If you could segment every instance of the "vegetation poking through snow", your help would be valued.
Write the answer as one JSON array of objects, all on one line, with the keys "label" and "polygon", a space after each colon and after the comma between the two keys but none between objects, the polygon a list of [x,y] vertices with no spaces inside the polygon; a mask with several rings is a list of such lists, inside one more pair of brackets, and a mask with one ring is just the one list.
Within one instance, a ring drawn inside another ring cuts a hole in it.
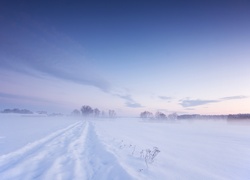
[{"label": "vegetation poking through snow", "polygon": [[[137,153],[136,152],[136,147],[138,146],[130,144],[126,144],[122,139],[119,144],[119,149],[125,149],[127,147],[129,149],[131,149],[131,155],[136,158],[142,159],[144,161],[147,168],[147,169],[149,168],[149,164],[151,164],[152,165],[155,160],[156,156],[160,153],[160,151],[158,147],[153,147],[151,150],[150,148],[144,149],[137,151]],[[140,168],[139,171],[140,172],[144,170],[143,168]],[[138,155],[137,157],[136,154]]]},{"label": "vegetation poking through snow", "polygon": [[144,151],[142,151],[146,153],[143,155],[147,168],[148,168],[148,164],[152,164],[153,163],[155,158],[158,154],[160,151],[157,147],[153,147],[153,150],[147,149]]}]

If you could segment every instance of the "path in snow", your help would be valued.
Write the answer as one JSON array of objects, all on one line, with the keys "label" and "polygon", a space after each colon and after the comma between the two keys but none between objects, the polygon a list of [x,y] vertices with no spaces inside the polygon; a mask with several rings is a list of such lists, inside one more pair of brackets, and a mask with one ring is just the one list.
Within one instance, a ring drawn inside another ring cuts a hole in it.
[{"label": "path in snow", "polygon": [[58,131],[37,141],[27,145],[19,150],[8,154],[0,156],[0,174],[1,180],[20,179],[52,179],[57,180],[70,179],[89,179],[93,180],[104,179],[133,179],[121,166],[115,156],[108,152],[100,142],[91,123],[87,121],[80,121],[64,129]]}]

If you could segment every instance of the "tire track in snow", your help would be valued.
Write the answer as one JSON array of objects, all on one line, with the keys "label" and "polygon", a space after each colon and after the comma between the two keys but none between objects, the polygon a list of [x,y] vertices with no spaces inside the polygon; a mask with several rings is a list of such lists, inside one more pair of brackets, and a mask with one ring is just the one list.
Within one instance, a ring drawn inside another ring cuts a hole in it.
[{"label": "tire track in snow", "polygon": [[59,130],[39,140],[29,144],[18,150],[8,154],[0,156],[0,173],[4,171],[12,166],[14,166],[20,162],[24,161],[26,158],[37,152],[44,147],[44,146],[60,136],[64,133],[71,129],[72,129],[76,126],[78,126],[79,122],[65,128],[61,130]]},{"label": "tire track in snow", "polygon": [[26,180],[34,179],[73,180],[94,180],[105,179],[109,180],[116,179],[127,179],[125,180],[133,179],[121,166],[115,157],[107,151],[96,135],[93,125],[88,121],[80,121],[64,129],[57,131],[54,133],[24,147],[19,150],[0,157],[0,174],[1,180],[23,179]]},{"label": "tire track in snow", "polygon": [[51,176],[56,175],[55,177],[50,179],[61,179],[60,175],[70,178],[72,174],[75,161],[70,159],[72,154],[71,152],[70,145],[78,140],[81,134],[83,134],[84,128],[86,126],[86,122],[78,122],[64,129],[58,131],[42,139],[28,145],[21,149],[17,151],[0,157],[0,175],[1,179],[45,179],[46,176]]},{"label": "tire track in snow", "polygon": [[62,148],[64,152],[54,161],[51,168],[50,167],[50,172],[46,173],[46,175],[44,179],[86,179],[86,176],[84,170],[84,166],[83,162],[85,157],[84,158],[85,140],[87,138],[87,134],[89,125],[88,122],[85,122],[84,126],[81,127],[79,131],[75,134],[74,135],[75,138],[69,143],[67,147]]},{"label": "tire track in snow", "polygon": [[114,155],[107,151],[107,150],[101,142],[96,133],[93,125],[90,122],[88,130],[88,135],[86,140],[86,144],[85,153],[86,157],[85,162],[87,170],[87,179],[96,180],[114,180],[127,179],[125,180],[135,179],[129,174],[123,168],[120,164],[118,160]]}]

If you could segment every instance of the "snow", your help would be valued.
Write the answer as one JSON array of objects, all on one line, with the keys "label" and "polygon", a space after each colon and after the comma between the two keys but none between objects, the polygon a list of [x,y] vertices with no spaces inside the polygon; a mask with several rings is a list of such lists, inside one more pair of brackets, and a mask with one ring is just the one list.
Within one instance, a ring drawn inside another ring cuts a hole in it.
[{"label": "snow", "polygon": [[[135,118],[113,119],[99,119],[99,120],[68,117],[41,117],[13,115],[0,115],[0,180],[14,179],[63,179],[68,180],[75,179],[89,179],[93,180],[108,179],[182,179],[250,179],[250,133],[248,124],[243,124],[229,123],[225,121],[169,121],[165,122],[155,121],[144,121]],[[155,157],[152,162],[145,161],[146,149],[153,151],[154,147],[158,148],[160,152]]]},{"label": "snow", "polygon": [[42,115],[30,115],[8,114],[0,114],[0,155],[13,151],[27,144],[43,137],[53,132],[69,125],[73,123],[79,120],[75,118],[63,117],[49,117]]},{"label": "snow", "polygon": [[[225,121],[219,122],[214,121],[202,122],[197,121],[176,123],[155,123],[135,121],[124,121],[118,122],[100,122],[96,123],[96,128],[99,135],[102,140],[111,151],[118,156],[128,169],[132,170],[135,175],[142,176],[142,179],[228,179],[250,179],[250,174],[249,168],[250,162],[250,137],[249,126],[235,125],[229,124]],[[141,150],[152,149],[156,146],[161,151],[157,157],[155,162],[147,168],[144,161],[139,158]],[[134,155],[131,155],[132,148],[129,148],[130,145],[137,147]],[[144,169],[139,174],[138,169]]]}]

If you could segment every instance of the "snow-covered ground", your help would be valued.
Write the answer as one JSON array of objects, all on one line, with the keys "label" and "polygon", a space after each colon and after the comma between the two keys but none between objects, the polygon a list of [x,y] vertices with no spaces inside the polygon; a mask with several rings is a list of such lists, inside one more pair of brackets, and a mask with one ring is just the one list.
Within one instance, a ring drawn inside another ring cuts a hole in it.
[{"label": "snow-covered ground", "polygon": [[[192,121],[162,122],[142,121],[139,119],[126,118],[122,119],[113,119],[85,120],[81,118],[65,117],[42,117],[11,115],[0,115],[0,180],[15,179],[59,179],[72,180],[93,179],[97,180],[104,179],[110,180],[115,179],[193,179],[250,179],[250,133],[248,124],[227,123],[226,121]],[[156,151],[155,158],[151,157],[155,149],[161,152]]]},{"label": "snow-covered ground", "polygon": [[0,114],[0,155],[8,153],[22,147],[28,143],[33,142],[37,140],[42,138],[47,135],[65,127],[73,123],[78,121],[80,119],[65,117],[49,117],[41,115],[30,115],[8,114]]}]

